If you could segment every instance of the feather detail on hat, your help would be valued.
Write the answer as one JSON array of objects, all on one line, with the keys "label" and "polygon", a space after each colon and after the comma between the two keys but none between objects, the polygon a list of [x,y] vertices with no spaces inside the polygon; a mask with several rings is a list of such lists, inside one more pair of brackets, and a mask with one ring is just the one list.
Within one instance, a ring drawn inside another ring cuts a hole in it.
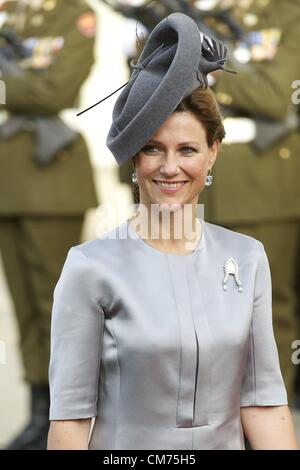
[{"label": "feather detail on hat", "polygon": [[207,74],[217,70],[223,70],[232,73],[237,73],[224,67],[226,61],[228,52],[226,46],[222,42],[217,40],[213,37],[211,38],[203,34],[202,47],[202,54],[200,58],[199,66],[198,71],[198,78],[200,82],[202,81],[203,86],[208,87]]}]

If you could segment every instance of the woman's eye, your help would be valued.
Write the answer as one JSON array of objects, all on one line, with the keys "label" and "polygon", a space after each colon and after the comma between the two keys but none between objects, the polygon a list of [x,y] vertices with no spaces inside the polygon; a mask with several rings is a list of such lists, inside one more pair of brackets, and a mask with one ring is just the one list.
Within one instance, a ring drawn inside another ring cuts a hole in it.
[{"label": "woman's eye", "polygon": [[151,152],[157,148],[153,145],[148,145],[146,146],[142,149],[142,151],[147,152]]},{"label": "woman's eye", "polygon": [[[159,150],[156,146],[152,145],[146,145],[142,150],[142,151],[150,153],[154,152],[155,150],[159,151]],[[181,150],[183,153],[188,154],[192,153],[196,151],[194,148],[186,146],[187,147],[182,147]],[[188,150],[190,151],[185,151]]]},{"label": "woman's eye", "polygon": [[187,154],[195,152],[195,149],[194,149],[190,147],[183,147],[182,150],[184,149],[188,149],[191,151],[189,152],[183,152],[185,153],[189,153]]}]

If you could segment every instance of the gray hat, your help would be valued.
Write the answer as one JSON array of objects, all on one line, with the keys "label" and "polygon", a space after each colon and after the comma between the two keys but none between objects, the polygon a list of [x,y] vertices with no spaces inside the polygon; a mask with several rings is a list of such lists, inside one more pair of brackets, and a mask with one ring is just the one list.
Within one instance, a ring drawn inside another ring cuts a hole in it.
[{"label": "gray hat", "polygon": [[179,103],[195,89],[200,86],[207,87],[207,73],[220,69],[226,70],[224,66],[227,55],[227,49],[222,42],[202,34],[196,22],[190,17],[181,13],[173,13],[160,21],[150,34],[138,60],[137,64],[131,64],[133,71],[129,81],[125,85],[117,99],[113,111],[113,121],[106,140],[106,144],[113,154],[117,162],[121,165],[132,158],[143,147],[171,113],[175,110]]}]

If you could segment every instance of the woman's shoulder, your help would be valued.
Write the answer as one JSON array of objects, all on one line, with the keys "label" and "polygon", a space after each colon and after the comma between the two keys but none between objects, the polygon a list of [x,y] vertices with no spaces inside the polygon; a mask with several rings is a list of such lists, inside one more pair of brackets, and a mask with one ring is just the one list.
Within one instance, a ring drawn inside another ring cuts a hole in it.
[{"label": "woman's shoulder", "polygon": [[120,254],[124,248],[123,244],[126,237],[125,228],[126,230],[126,222],[124,222],[111,229],[105,231],[100,235],[96,238],[88,240],[79,244],[72,246],[69,252],[70,253],[93,260],[100,259],[101,257],[105,259],[107,256],[111,256]]},{"label": "woman's shoulder", "polygon": [[218,248],[223,251],[231,250],[237,254],[238,253],[245,256],[251,256],[255,255],[259,256],[264,249],[263,243],[259,240],[253,237],[230,229],[222,226],[205,221],[205,225],[206,237],[212,246],[213,246],[217,249]]}]

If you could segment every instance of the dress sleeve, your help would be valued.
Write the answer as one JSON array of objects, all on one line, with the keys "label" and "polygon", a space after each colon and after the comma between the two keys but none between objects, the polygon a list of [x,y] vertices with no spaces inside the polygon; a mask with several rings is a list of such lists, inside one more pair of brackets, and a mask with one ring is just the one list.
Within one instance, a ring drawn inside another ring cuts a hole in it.
[{"label": "dress sleeve", "polygon": [[241,391],[241,397],[240,406],[267,406],[284,405],[288,404],[285,386],[281,372],[278,352],[274,336],[272,320],[272,292],[271,277],[268,259],[263,244],[258,241],[260,253],[257,268],[255,283],[255,289],[253,303],[253,310],[250,334],[250,341],[247,361],[245,367]]},{"label": "dress sleeve", "polygon": [[69,251],[59,279],[54,290],[51,326],[51,351],[49,369],[50,403],[50,420],[60,420],[89,418],[97,415],[97,407],[98,389],[104,321],[104,313],[99,300],[99,278],[97,266],[94,260],[86,257],[78,247],[73,247]]}]

